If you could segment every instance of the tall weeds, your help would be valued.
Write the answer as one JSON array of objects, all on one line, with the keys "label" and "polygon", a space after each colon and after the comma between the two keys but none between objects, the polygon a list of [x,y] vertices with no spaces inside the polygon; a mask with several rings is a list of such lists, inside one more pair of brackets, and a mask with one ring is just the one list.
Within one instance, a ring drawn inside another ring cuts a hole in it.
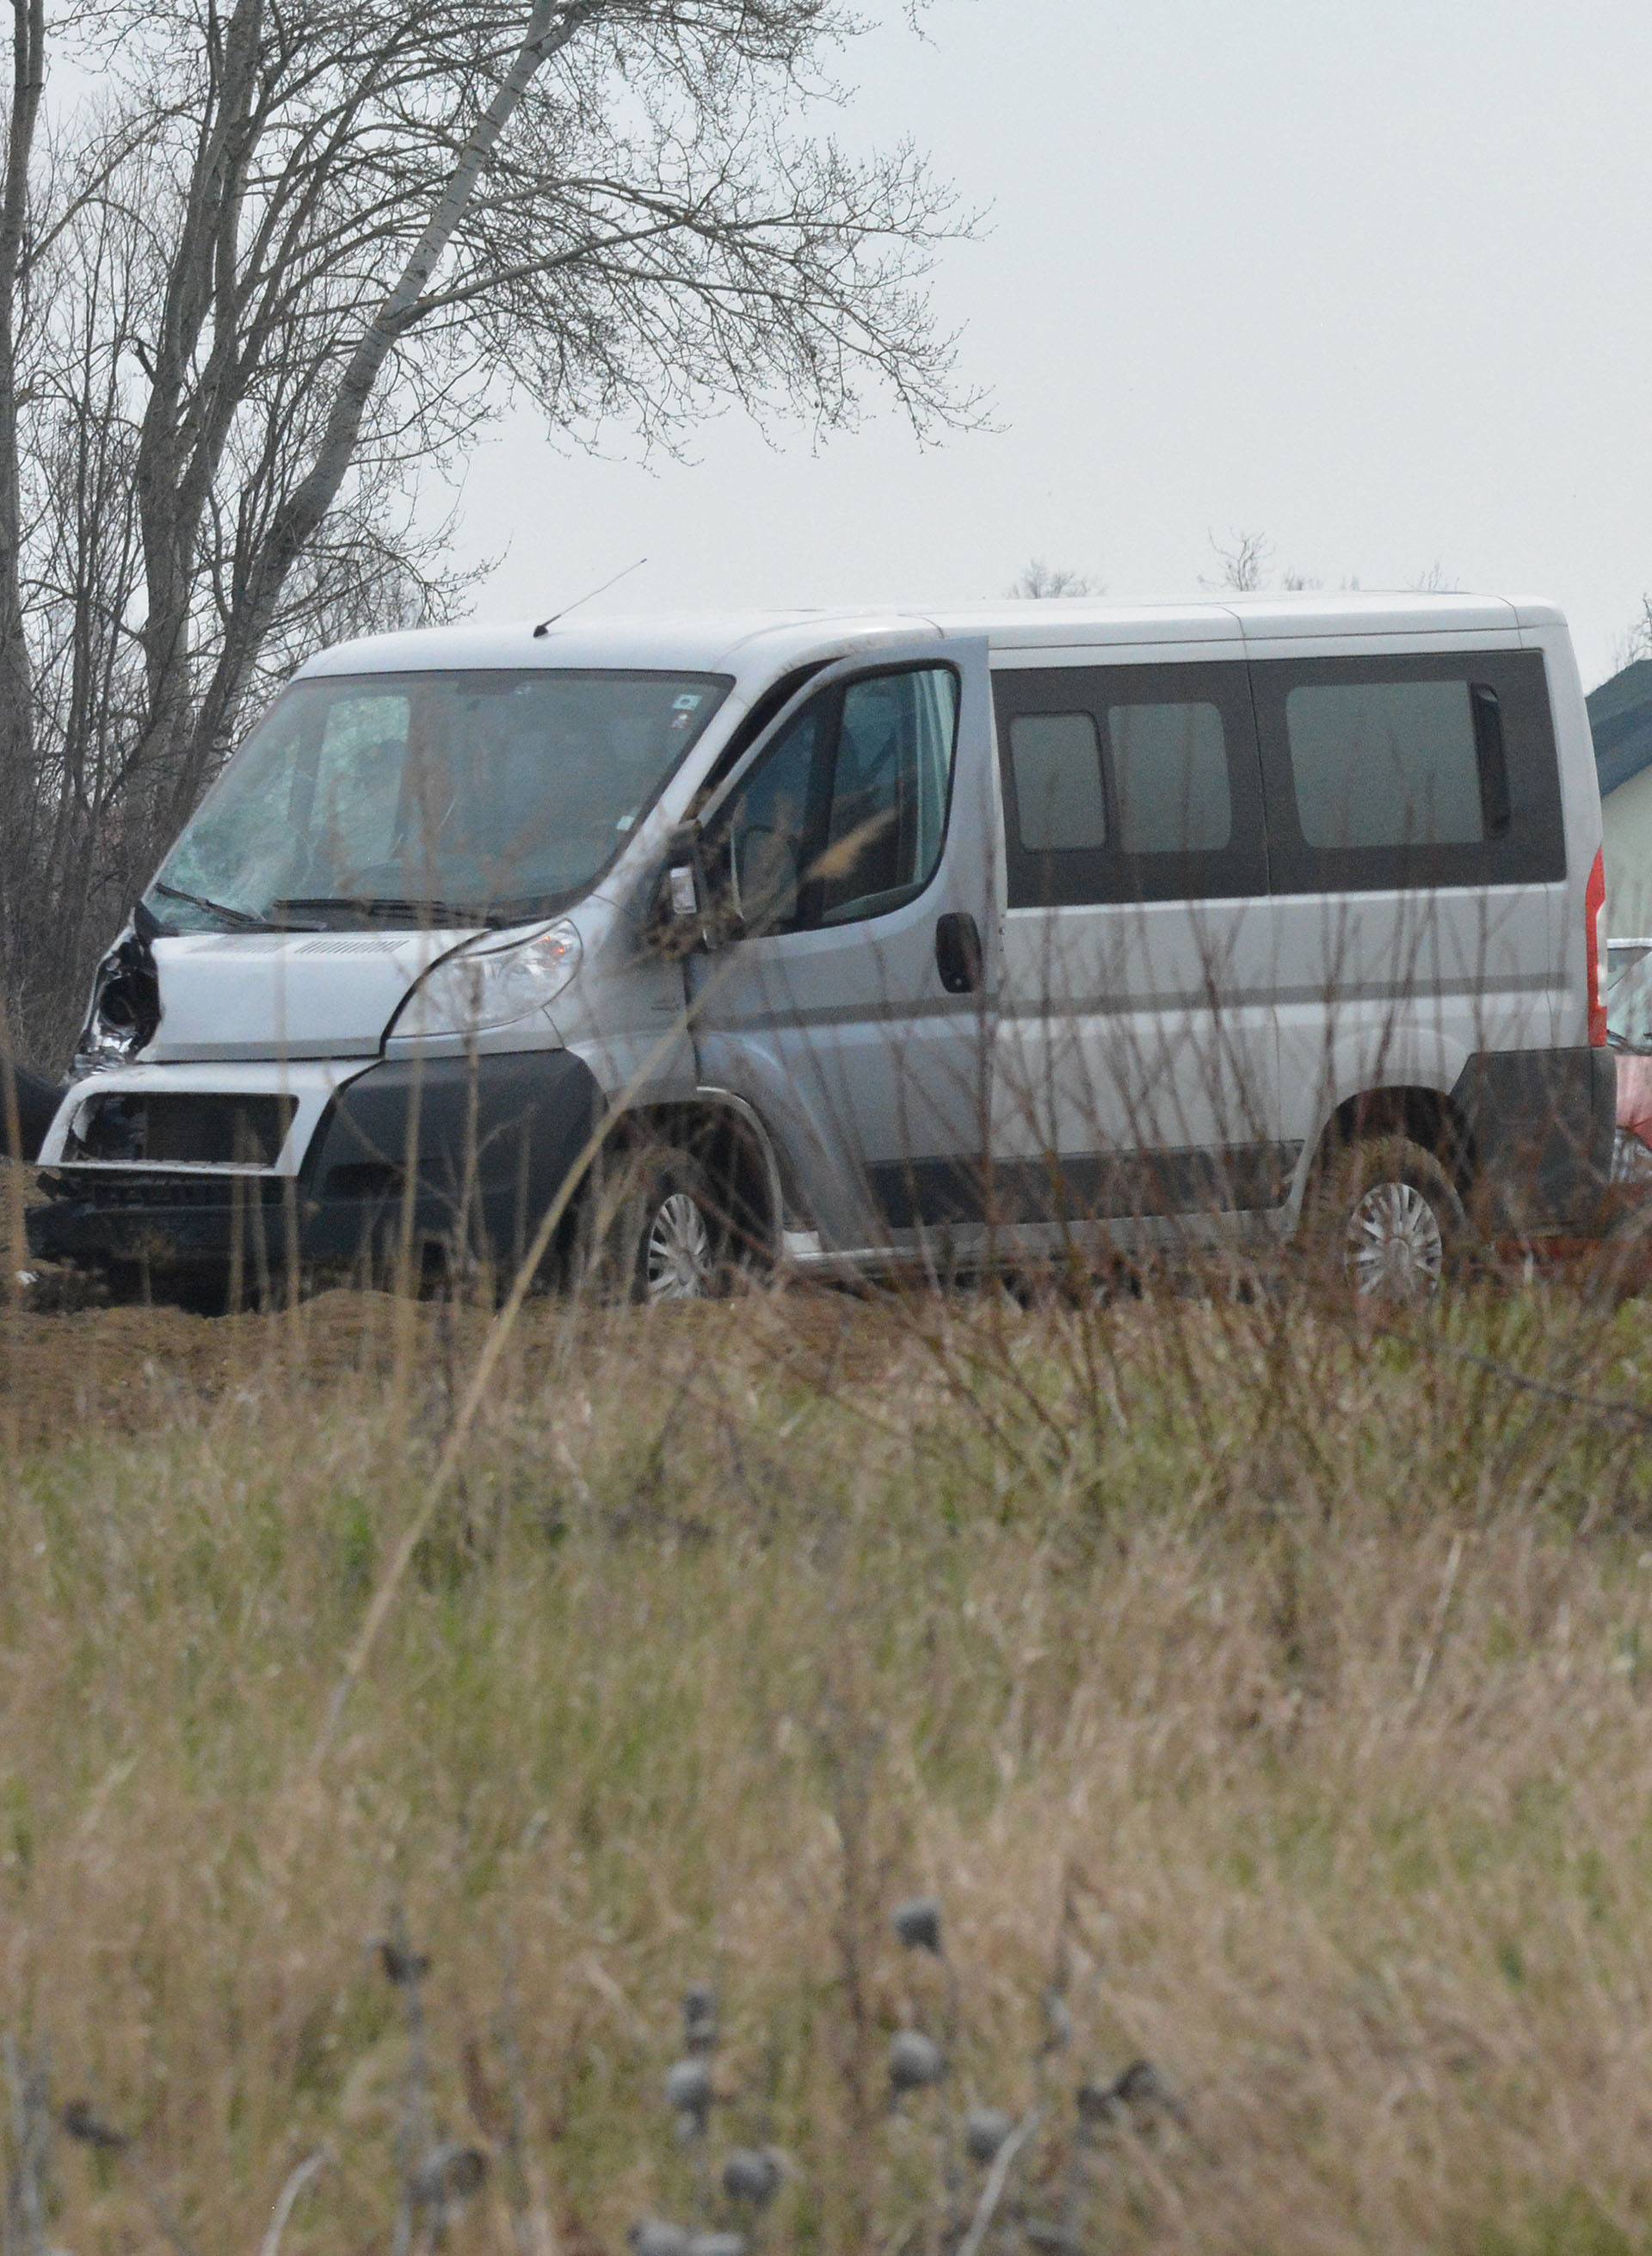
[{"label": "tall weeds", "polygon": [[[1647,1320],[1557,1285],[1458,1296],[1431,1315],[1363,1324],[1281,1284],[1246,1293],[872,1298],[791,1294],[648,1316],[529,1302],[499,1351],[448,1489],[424,1510],[491,1315],[339,1295],[215,1328],[157,1310],[8,1319],[6,1381],[27,1390],[0,1513],[0,2018],[9,2034],[11,2245],[66,2246],[248,2247],[274,2229],[287,2252],[392,2244],[509,2248],[615,2248],[639,2221],[821,2249],[964,2245],[1006,2141],[1031,2120],[974,2245],[1313,2249],[1640,2246],[1652,2222],[1643,2125],[1648,2081],[1645,1720],[1652,1641]],[[663,2098],[687,1991],[705,1985],[718,2021],[703,2171]],[[731,2152],[780,2157],[773,2199],[747,2216],[720,2176]],[[380,1945],[399,1917],[420,1955],[418,2047]],[[942,2080],[891,2090],[892,2044],[906,2030],[939,2048]],[[934,1897],[945,1950],[904,1943],[891,1914]],[[1106,2097],[1143,2061],[1178,2111]],[[116,2143],[64,2134],[75,2099]]]}]

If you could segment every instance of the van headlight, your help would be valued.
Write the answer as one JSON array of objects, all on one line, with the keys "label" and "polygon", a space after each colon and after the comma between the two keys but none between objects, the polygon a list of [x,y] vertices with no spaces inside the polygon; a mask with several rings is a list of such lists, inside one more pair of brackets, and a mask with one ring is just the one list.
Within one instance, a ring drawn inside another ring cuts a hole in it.
[{"label": "van headlight", "polygon": [[471,1034],[512,1025],[547,1006],[568,984],[578,967],[582,945],[574,926],[562,921],[526,938],[484,948],[469,948],[443,960],[424,974],[407,998],[391,1031],[397,1038]]}]

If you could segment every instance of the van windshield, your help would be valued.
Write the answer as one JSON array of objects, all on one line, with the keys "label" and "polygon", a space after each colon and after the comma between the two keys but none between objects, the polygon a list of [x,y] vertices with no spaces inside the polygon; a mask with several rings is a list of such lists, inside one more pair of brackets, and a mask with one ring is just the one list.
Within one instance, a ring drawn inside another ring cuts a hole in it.
[{"label": "van windshield", "polygon": [[379,674],[300,680],[283,693],[230,760],[166,860],[146,903],[166,930],[526,922],[570,905],[604,873],[731,686],[722,675],[538,669],[519,672]]}]

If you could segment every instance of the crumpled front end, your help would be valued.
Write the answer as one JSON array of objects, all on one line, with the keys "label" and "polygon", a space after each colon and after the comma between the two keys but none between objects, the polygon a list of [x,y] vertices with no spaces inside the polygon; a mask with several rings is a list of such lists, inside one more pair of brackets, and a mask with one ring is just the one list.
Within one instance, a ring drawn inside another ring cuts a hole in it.
[{"label": "crumpled front end", "polygon": [[37,1260],[103,1269],[134,1264],[159,1271],[239,1270],[249,1280],[348,1269],[410,1248],[417,1261],[435,1251],[506,1264],[520,1258],[542,1216],[583,1153],[601,1104],[595,1080],[582,1061],[557,1049],[478,1056],[297,1063],[151,1065],[111,1068],[75,1083],[60,1110],[41,1153],[46,1201],[28,1214],[29,1250]]},{"label": "crumpled front end", "polygon": [[339,1089],[361,1066],[316,1064],[115,1066],[84,1075],[67,1090],[40,1150],[41,1187],[48,1195],[27,1215],[30,1252],[36,1259],[95,1267],[136,1263],[164,1269],[230,1264],[238,1257],[256,1266],[285,1262],[295,1246],[307,1195],[305,1163]]}]

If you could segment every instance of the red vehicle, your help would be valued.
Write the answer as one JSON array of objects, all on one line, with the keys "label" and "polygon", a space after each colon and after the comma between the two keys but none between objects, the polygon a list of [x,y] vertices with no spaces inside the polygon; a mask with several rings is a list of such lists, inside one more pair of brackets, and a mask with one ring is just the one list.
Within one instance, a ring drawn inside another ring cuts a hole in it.
[{"label": "red vehicle", "polygon": [[1607,973],[1608,1040],[1617,1056],[1617,1126],[1613,1169],[1614,1185],[1652,1192],[1652,939],[1609,942]]}]

